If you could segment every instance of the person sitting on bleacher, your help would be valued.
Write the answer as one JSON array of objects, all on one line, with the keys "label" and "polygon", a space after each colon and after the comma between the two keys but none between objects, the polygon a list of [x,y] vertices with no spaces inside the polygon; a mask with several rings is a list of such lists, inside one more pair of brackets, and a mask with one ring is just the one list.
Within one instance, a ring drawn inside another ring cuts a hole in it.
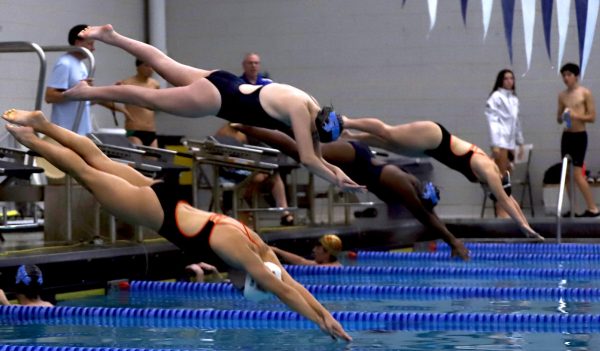
[{"label": "person sitting on bleacher", "polygon": [[[255,174],[250,183],[245,187],[244,199],[251,199],[252,195],[260,189],[265,186],[270,188],[270,192],[275,202],[276,207],[283,208],[288,208],[288,204],[285,190],[285,186],[279,173],[276,172],[271,175],[266,173],[259,173]],[[220,141],[227,144],[231,144],[235,146],[241,146],[245,144],[255,145],[259,144],[249,139],[245,134],[229,126],[229,123],[226,123],[214,134]],[[220,172],[221,176],[228,180],[238,183],[242,181],[252,173],[250,171],[231,168],[225,168]],[[280,225],[287,226],[294,225],[294,215],[288,211],[284,211],[281,217]]]}]

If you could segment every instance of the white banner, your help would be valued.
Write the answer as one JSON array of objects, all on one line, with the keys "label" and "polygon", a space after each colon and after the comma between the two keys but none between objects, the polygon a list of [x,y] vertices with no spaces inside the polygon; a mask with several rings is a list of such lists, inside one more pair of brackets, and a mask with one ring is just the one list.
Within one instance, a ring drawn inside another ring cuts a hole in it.
[{"label": "white banner", "polygon": [[535,0],[521,0],[524,33],[525,47],[526,56],[527,62],[527,69],[525,73],[529,71],[530,67],[532,50],[532,44],[534,27],[535,19]]},{"label": "white banner", "polygon": [[489,26],[492,10],[493,4],[493,0],[481,0],[482,2],[482,17],[484,30],[483,39],[485,41],[487,34]]},{"label": "white banner", "polygon": [[567,32],[569,24],[570,12],[571,4],[571,0],[557,0],[556,4],[557,22],[558,27],[559,47],[558,55],[557,60],[557,72],[560,72],[561,64],[564,53],[565,46],[566,42]]},{"label": "white banner", "polygon": [[594,37],[600,2],[600,0],[588,0],[588,5],[586,21],[586,31],[584,43],[581,72],[580,77],[582,80],[584,77],[586,68],[590,55]]},{"label": "white banner", "polygon": [[429,31],[431,32],[435,25],[436,20],[437,8],[438,1],[436,0],[428,0],[428,5],[430,20],[430,26]]}]

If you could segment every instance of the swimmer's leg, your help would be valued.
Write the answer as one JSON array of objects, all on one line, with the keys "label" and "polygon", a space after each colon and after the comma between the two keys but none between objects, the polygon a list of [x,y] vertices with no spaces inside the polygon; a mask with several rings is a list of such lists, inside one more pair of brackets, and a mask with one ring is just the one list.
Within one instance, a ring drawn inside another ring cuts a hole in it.
[{"label": "swimmer's leg", "polygon": [[79,35],[80,37],[93,39],[101,41],[107,44],[121,48],[144,62],[149,64],[157,73],[173,85],[178,86],[190,85],[194,81],[205,77],[211,72],[205,70],[199,69],[179,63],[169,57],[158,49],[148,44],[123,36],[116,32],[110,24],[105,25],[89,27],[83,30]]}]

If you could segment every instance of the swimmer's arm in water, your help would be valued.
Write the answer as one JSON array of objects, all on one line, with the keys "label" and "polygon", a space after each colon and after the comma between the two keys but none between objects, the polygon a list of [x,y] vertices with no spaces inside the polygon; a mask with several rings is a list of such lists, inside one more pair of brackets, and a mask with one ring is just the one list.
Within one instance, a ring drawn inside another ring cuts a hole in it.
[{"label": "swimmer's arm in water", "polygon": [[323,332],[327,333],[334,338],[341,338],[346,341],[350,341],[353,339],[344,330],[342,326],[338,321],[334,319],[330,312],[316,300],[312,294],[303,286],[292,278],[283,267],[272,250],[268,250],[266,254],[267,259],[275,263],[280,266],[282,273],[282,281],[292,286],[305,300],[310,306],[322,319],[322,324],[318,323]]},{"label": "swimmer's arm in water", "polygon": [[316,262],[313,260],[309,260],[305,258],[290,252],[271,246],[271,248],[275,254],[281,258],[286,262],[293,265],[316,265]]}]

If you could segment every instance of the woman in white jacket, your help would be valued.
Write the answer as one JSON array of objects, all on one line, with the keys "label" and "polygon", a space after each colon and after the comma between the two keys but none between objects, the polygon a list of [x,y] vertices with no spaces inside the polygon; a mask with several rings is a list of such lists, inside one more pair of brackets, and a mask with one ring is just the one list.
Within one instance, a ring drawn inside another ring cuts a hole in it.
[{"label": "woman in white jacket", "polygon": [[[508,69],[503,69],[498,74],[492,91],[486,103],[485,114],[487,118],[489,127],[491,143],[492,156],[499,168],[502,175],[505,175],[510,169],[511,158],[518,146],[517,157],[522,157],[524,141],[519,116],[519,100],[516,94],[516,86],[513,72]],[[496,211],[496,216],[504,218],[508,217],[507,213],[497,206]]]}]

